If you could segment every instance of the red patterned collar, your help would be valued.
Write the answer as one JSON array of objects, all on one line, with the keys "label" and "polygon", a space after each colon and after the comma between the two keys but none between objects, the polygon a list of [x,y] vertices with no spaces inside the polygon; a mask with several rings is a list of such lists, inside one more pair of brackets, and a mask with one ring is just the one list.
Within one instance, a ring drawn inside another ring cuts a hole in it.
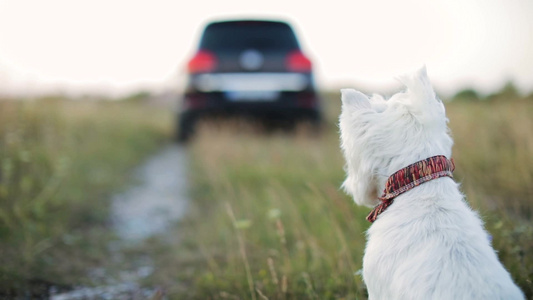
[{"label": "red patterned collar", "polygon": [[376,206],[367,217],[368,222],[374,222],[383,211],[392,204],[395,197],[410,190],[415,187],[425,182],[438,178],[446,176],[453,178],[452,173],[455,168],[453,159],[449,160],[445,156],[439,155],[422,160],[401,169],[390,176],[387,181],[383,195],[380,197],[381,203]]}]

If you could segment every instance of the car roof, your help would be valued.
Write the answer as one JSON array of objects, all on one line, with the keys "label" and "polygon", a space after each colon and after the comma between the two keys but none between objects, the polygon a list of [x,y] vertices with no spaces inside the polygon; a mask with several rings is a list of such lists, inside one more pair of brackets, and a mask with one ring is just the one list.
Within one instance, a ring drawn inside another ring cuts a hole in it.
[{"label": "car roof", "polygon": [[251,24],[255,23],[260,24],[268,24],[266,23],[285,25],[289,25],[288,22],[280,20],[264,19],[229,19],[225,20],[210,21],[207,25],[208,26],[220,24],[240,24],[238,23],[245,24]]}]

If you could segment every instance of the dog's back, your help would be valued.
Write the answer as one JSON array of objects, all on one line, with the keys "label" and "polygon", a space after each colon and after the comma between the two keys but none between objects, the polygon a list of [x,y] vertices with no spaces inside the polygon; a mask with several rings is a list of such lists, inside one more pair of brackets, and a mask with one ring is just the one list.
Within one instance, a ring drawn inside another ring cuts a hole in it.
[{"label": "dog's back", "polygon": [[[371,227],[368,232],[368,238],[363,265],[365,282],[368,288],[370,299],[524,299],[522,293],[513,282],[508,272],[503,268],[490,244],[489,237],[482,227],[480,219],[465,203],[454,181],[449,178],[441,178],[423,185],[397,198],[394,205],[387,209]],[[443,195],[437,197],[432,190],[446,190]]]}]

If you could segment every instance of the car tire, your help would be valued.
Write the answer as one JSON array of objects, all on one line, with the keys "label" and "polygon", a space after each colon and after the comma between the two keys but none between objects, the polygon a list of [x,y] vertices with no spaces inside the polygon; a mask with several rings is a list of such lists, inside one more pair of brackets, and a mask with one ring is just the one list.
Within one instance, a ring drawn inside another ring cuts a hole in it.
[{"label": "car tire", "polygon": [[195,129],[195,122],[196,124],[195,118],[189,115],[183,115],[178,118],[177,124],[176,137],[176,141],[179,143],[185,143],[187,142],[193,137]]}]

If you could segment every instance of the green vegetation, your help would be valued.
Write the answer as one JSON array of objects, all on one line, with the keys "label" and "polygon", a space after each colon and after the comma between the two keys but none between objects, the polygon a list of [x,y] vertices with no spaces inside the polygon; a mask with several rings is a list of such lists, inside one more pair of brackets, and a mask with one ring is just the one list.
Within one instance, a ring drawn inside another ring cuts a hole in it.
[{"label": "green vegetation", "polygon": [[[190,215],[177,229],[182,242],[160,251],[153,281],[168,286],[169,293],[177,299],[366,299],[365,289],[359,273],[365,242],[364,232],[369,225],[364,218],[370,209],[357,207],[339,188],[344,177],[343,164],[335,122],[339,112],[339,94],[327,95],[328,123],[321,136],[314,136],[304,131],[293,134],[263,134],[230,126],[204,127],[190,148],[192,158],[191,191],[193,201]],[[533,294],[533,260],[533,230],[531,226],[533,163],[533,120],[533,103],[528,101],[454,102],[446,104],[455,141],[454,154],[457,167],[456,176],[473,207],[479,211],[493,237],[493,243],[506,267],[530,298]]]},{"label": "green vegetation", "polygon": [[481,96],[473,89],[465,89],[461,91],[460,91],[453,96],[453,101],[469,101],[467,102],[475,101],[479,101],[481,100]]},{"label": "green vegetation", "polygon": [[102,264],[107,254],[107,242],[113,237],[105,227],[108,223],[109,195],[130,179],[126,174],[145,156],[157,148],[160,143],[168,138],[168,113],[139,103],[73,101],[49,98],[33,101],[0,101],[0,295],[32,290],[36,284],[49,282],[60,285],[79,284],[86,280],[87,270]]},{"label": "green vegetation", "polygon": [[494,93],[484,96],[479,94],[476,90],[469,88],[464,89],[457,92],[451,99],[455,102],[477,102],[479,101],[487,103],[492,102],[502,102],[506,103],[520,101],[533,101],[533,93],[526,96],[522,96],[516,87],[513,82],[509,81],[498,91]]}]

